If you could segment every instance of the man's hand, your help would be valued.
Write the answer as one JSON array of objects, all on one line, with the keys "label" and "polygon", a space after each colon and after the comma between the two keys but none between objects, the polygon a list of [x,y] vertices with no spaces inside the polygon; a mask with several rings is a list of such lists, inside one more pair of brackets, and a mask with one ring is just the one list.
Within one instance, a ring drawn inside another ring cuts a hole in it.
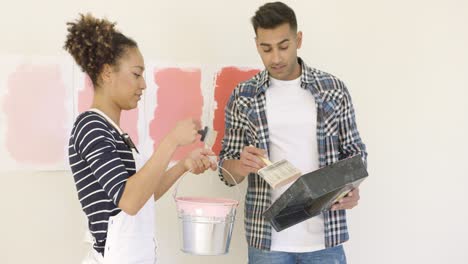
[{"label": "man's hand", "polygon": [[359,188],[356,188],[351,191],[344,197],[342,198],[331,207],[331,210],[336,210],[351,209],[357,206],[358,202],[360,198],[359,192]]},{"label": "man's hand", "polygon": [[240,155],[240,168],[243,174],[243,175],[247,175],[250,173],[257,173],[258,170],[262,168],[267,165],[260,159],[260,155],[261,156],[265,157],[266,153],[266,151],[262,149],[256,148],[252,146],[245,146]]}]

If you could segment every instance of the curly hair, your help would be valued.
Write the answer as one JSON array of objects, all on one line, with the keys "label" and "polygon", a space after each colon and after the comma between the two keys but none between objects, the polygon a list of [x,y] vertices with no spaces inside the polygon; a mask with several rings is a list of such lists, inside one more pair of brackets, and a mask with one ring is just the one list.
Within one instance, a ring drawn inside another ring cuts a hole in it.
[{"label": "curly hair", "polygon": [[64,49],[70,53],[76,62],[84,72],[88,74],[95,86],[96,86],[98,79],[104,65],[106,64],[114,66],[118,66],[118,61],[124,54],[127,48],[137,47],[137,43],[133,40],[127,37],[115,29],[115,23],[112,23],[105,19],[98,19],[89,14],[84,15],[80,13],[80,18],[73,22],[68,22],[67,27],[68,34],[65,42]]}]

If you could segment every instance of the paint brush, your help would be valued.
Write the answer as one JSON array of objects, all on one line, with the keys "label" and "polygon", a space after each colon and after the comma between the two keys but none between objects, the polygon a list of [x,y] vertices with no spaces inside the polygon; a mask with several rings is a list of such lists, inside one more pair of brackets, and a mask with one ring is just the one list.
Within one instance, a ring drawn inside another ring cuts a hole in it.
[{"label": "paint brush", "polygon": [[266,158],[258,156],[267,166],[259,170],[258,173],[273,189],[283,186],[295,180],[301,176],[303,173],[288,161],[284,159],[273,163]]},{"label": "paint brush", "polygon": [[200,140],[205,143],[206,147],[207,146],[210,150],[215,142],[217,135],[217,131],[210,129],[206,126],[205,125],[204,129],[196,131],[201,135],[201,139]]}]

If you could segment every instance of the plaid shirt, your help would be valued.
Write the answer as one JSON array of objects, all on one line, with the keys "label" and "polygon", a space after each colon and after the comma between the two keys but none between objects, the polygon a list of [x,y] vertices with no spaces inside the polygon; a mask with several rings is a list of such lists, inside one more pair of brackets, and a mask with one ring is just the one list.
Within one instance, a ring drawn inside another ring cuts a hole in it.
[{"label": "plaid shirt", "polygon": [[[317,110],[317,134],[319,158],[319,166],[323,167],[355,154],[362,154],[365,163],[367,155],[365,147],[360,138],[355,121],[355,115],[350,96],[343,82],[331,75],[309,67],[299,58],[297,58],[302,68],[301,81],[301,87],[310,91],[315,99]],[[269,85],[269,73],[265,69],[248,81],[238,84],[231,95],[225,110],[225,135],[222,142],[222,149],[220,153],[220,167],[225,160],[240,159],[240,153],[245,146],[252,145],[268,151],[269,141],[269,135],[265,107],[266,102],[265,92]],[[271,224],[261,215],[271,204],[271,188],[259,175],[252,173],[248,175],[248,184],[245,202],[245,228],[248,245],[259,249],[270,250],[271,242]],[[345,210],[325,211],[324,214],[325,247],[332,247],[342,243],[349,239],[347,228]],[[224,178],[221,169],[219,175],[222,181],[231,186]]]}]

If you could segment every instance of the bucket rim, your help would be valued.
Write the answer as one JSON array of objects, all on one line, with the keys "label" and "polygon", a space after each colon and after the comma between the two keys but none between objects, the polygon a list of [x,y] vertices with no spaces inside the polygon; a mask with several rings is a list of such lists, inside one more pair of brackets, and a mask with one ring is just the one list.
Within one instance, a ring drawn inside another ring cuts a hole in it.
[{"label": "bucket rim", "polygon": [[[180,203],[199,204],[217,206],[231,206],[235,205],[235,206],[239,205],[239,201],[232,199],[227,198],[211,197],[190,196],[185,196],[181,197],[176,197],[175,199],[176,203]],[[203,201],[204,199],[209,200],[211,201]]]}]

